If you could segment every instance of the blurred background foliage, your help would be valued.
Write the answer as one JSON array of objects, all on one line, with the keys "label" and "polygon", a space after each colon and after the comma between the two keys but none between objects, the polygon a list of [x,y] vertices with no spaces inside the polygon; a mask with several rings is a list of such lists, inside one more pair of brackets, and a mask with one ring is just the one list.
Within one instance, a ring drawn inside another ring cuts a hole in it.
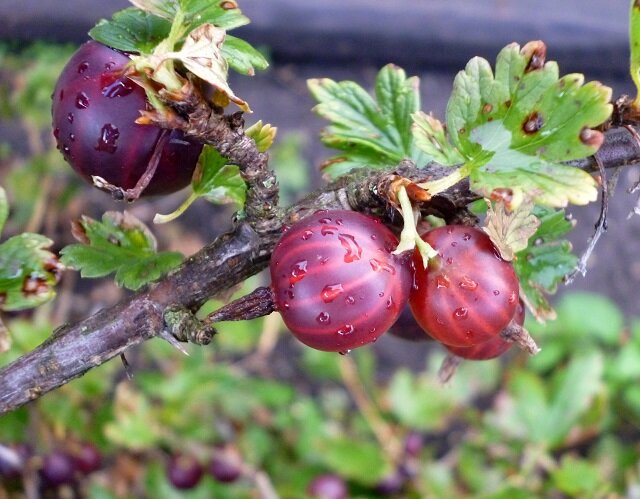
[{"label": "blurred background foliage", "polygon": [[[21,477],[0,466],[0,497],[21,497],[49,454],[57,450],[72,453],[79,443],[90,442],[99,449],[103,461],[97,471],[42,493],[51,497],[198,497],[235,498],[265,497],[307,498],[310,483],[319,476],[334,475],[346,483],[350,497],[518,498],[541,497],[636,497],[640,488],[640,317],[624,317],[616,303],[591,292],[564,293],[557,303],[558,319],[545,325],[526,323],[543,350],[533,359],[514,350],[500,360],[463,363],[449,385],[440,385],[436,374],[445,352],[432,342],[410,343],[387,335],[372,348],[363,348],[345,356],[311,350],[294,341],[276,315],[249,322],[223,323],[211,347],[186,346],[188,357],[157,338],[127,353],[128,369],[115,360],[31,404],[0,418],[0,445],[12,449],[28,447],[26,464]],[[122,208],[100,193],[80,184],[53,146],[50,130],[50,94],[57,75],[73,48],[40,44],[18,51],[0,47],[0,113],[6,129],[23,137],[16,149],[0,136],[0,182],[9,194],[11,213],[4,237],[25,231],[41,232],[54,240],[56,251],[72,241],[69,223],[83,213],[95,217],[107,209]],[[71,271],[65,272],[55,300],[34,310],[2,315],[10,334],[9,349],[0,354],[1,367],[43,342],[57,325],[78,319],[127,295],[107,278],[84,283]],[[161,248],[192,253],[212,238],[211,227],[224,228],[232,212],[201,202],[187,217],[155,229]],[[280,178],[285,204],[309,187],[302,134],[290,133],[279,137],[271,157]],[[178,490],[170,484],[166,470],[172,456],[190,455],[209,471],[192,491]],[[385,366],[378,353],[384,348],[420,352],[424,362]],[[127,207],[146,223],[179,197]],[[211,463],[221,456],[237,468],[239,478],[224,484]],[[234,292],[236,297],[263,283],[257,275]],[[213,300],[204,307],[203,313],[221,304]]]}]

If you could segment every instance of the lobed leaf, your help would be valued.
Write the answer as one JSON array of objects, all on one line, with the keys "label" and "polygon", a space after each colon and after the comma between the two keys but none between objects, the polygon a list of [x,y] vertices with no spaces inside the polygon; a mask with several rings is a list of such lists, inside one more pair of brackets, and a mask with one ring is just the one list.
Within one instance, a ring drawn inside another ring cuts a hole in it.
[{"label": "lobed leaf", "polygon": [[331,123],[322,133],[323,144],[345,152],[341,155],[332,159],[333,164],[341,166],[334,168],[326,168],[324,172],[333,175],[343,172],[348,169],[362,167],[379,168],[395,164],[406,158],[412,159],[418,164],[424,164],[429,158],[415,146],[412,130],[411,115],[419,110],[420,102],[417,77],[407,78],[403,70],[391,64],[386,66],[378,73],[375,84],[375,99],[356,83],[351,81],[336,82],[329,79],[313,79],[308,81],[308,87],[313,97],[319,103],[313,108],[316,113]]},{"label": "lobed leaf", "polygon": [[128,52],[134,52],[148,55],[170,33],[171,23],[151,13],[134,8],[128,8],[114,13],[111,20],[102,19],[89,31],[89,35],[95,40],[113,48]]},{"label": "lobed leaf", "polygon": [[267,68],[269,64],[265,57],[249,43],[239,38],[227,34],[221,49],[223,55],[231,68],[240,73],[253,76],[256,69],[263,70]]},{"label": "lobed leaf", "polygon": [[219,204],[233,202],[242,207],[246,196],[246,185],[240,174],[238,166],[227,164],[227,160],[218,153],[213,147],[206,145],[200,159],[201,165],[194,177],[193,186],[194,193],[204,197],[212,203]]},{"label": "lobed leaf", "polygon": [[528,201],[522,203],[512,211],[508,210],[503,202],[498,202],[488,206],[488,211],[483,229],[490,237],[492,241],[501,254],[502,258],[508,261],[513,260],[515,253],[523,250],[527,248],[529,239],[536,231],[540,223],[538,219],[532,213],[533,203]]},{"label": "lobed leaf", "polygon": [[184,256],[176,252],[156,252],[156,239],[145,225],[129,213],[106,212],[100,222],[85,216],[75,224],[75,236],[84,244],[69,245],[61,250],[62,260],[65,265],[78,269],[83,277],[101,277],[115,272],[115,281],[120,286],[135,290],[155,280],[181,263]]},{"label": "lobed leaf", "polygon": [[0,310],[11,311],[21,310],[35,307],[48,301],[55,296],[54,286],[58,281],[59,273],[62,269],[57,258],[49,249],[54,242],[40,234],[23,233],[9,239],[0,245]]}]

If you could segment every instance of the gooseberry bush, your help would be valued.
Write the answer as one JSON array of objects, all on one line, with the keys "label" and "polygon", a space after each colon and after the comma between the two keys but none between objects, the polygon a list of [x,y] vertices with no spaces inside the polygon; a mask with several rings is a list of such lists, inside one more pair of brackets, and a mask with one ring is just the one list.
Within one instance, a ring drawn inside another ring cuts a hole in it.
[{"label": "gooseberry bush", "polygon": [[[562,75],[541,41],[506,45],[493,64],[476,56],[456,75],[443,121],[422,109],[418,80],[391,63],[377,72],[372,95],[355,81],[308,80],[315,113],[327,123],[320,140],[336,153],[321,166],[327,184],[295,202],[279,203],[279,194],[305,175],[294,138],[277,138],[277,127],[252,118],[250,104],[230,86],[229,69],[246,76],[267,68],[267,59],[259,50],[228,32],[249,22],[235,1],[131,0],[132,6],[95,25],[83,46],[70,48],[35,47],[21,54],[1,53],[7,78],[19,69],[27,84],[8,84],[6,112],[29,132],[32,157],[2,156],[8,166],[0,193],[0,297],[0,491],[8,494],[175,497],[450,497],[479,494],[490,497],[599,496],[634,490],[640,481],[637,450],[623,443],[638,436],[640,352],[638,320],[626,324],[615,304],[593,294],[565,295],[555,306],[548,296],[585,269],[590,250],[575,256],[566,237],[575,225],[565,210],[596,201],[601,192],[602,214],[592,241],[594,245],[605,227],[609,188],[607,170],[637,162],[637,99],[622,97],[613,102],[610,88],[577,74]],[[406,339],[405,351],[426,358],[426,368],[417,372],[402,360],[392,368],[383,361],[390,335]],[[638,84],[640,12],[631,2],[631,77]],[[201,235],[194,249],[181,222],[192,216],[197,226],[213,218],[218,236]],[[105,278],[92,288],[89,279],[113,275],[114,286]]]}]

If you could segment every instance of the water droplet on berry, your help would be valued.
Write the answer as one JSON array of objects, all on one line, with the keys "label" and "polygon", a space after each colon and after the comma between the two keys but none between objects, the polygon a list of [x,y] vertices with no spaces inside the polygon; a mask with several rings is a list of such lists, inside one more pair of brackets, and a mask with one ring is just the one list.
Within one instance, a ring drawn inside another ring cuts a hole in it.
[{"label": "water droplet on berry", "polygon": [[447,234],[451,234],[453,233],[453,229],[450,225],[448,228],[447,226]]},{"label": "water droplet on berry", "polygon": [[449,265],[451,265],[453,263],[453,259],[452,257],[448,257],[446,260],[446,264]]},{"label": "water droplet on berry", "polygon": [[451,241],[451,245],[452,247],[456,247],[457,246],[457,242],[456,241],[453,241],[452,243]]},{"label": "water droplet on berry", "polygon": [[313,235],[313,231],[309,230],[305,230],[302,235],[302,239],[304,240],[308,240]]},{"label": "water droplet on berry", "polygon": [[339,218],[337,219],[336,219],[335,223],[338,225],[343,225],[343,220]]},{"label": "water droplet on berry", "polygon": [[511,304],[515,303],[517,299],[517,295],[515,291],[512,291],[512,292],[509,297],[508,302],[510,304]]},{"label": "water droplet on berry", "polygon": [[77,69],[77,72],[80,74],[84,73],[89,67],[89,63],[87,61],[83,61],[85,62],[80,63]]},{"label": "water droplet on berry", "polygon": [[377,238],[377,236],[375,234],[371,234],[370,237],[372,240],[376,240]]},{"label": "water droplet on berry", "polygon": [[352,334],[355,330],[354,326],[351,324],[346,324],[337,330],[337,334],[343,336]]},{"label": "water droplet on berry", "polygon": [[350,350],[347,350],[343,351],[338,351],[339,355],[347,355],[352,351]]},{"label": "water droplet on berry", "polygon": [[453,314],[454,318],[460,320],[465,319],[468,315],[468,309],[465,307],[460,307],[455,309]]},{"label": "water droplet on berry", "polygon": [[394,303],[392,296],[391,298],[390,296],[387,300],[386,304],[386,308],[389,309],[391,309],[393,307]]},{"label": "water droplet on berry", "polygon": [[70,153],[70,149],[68,145],[64,145],[62,150],[63,150],[64,155],[65,154],[69,154]]},{"label": "water droplet on berry", "polygon": [[474,332],[472,330],[468,330],[466,331],[465,332],[465,337],[470,340],[474,336]]},{"label": "water droplet on berry", "polygon": [[72,142],[74,142],[76,137],[75,138],[75,134],[71,133],[69,135],[69,140]]},{"label": "water droplet on berry", "polygon": [[290,275],[289,280],[290,285],[292,286],[299,281],[304,278],[307,272],[307,264],[308,264],[307,260],[302,260],[297,262],[292,266]]},{"label": "water droplet on berry", "polygon": [[341,244],[346,251],[344,258],[344,263],[351,263],[355,261],[360,260],[362,253],[362,249],[355,239],[355,237],[349,234],[341,233],[338,237]]},{"label": "water droplet on berry", "polygon": [[106,71],[108,71],[112,70],[115,66],[115,62],[111,61],[106,63],[105,64],[104,66]]},{"label": "water droplet on berry", "polygon": [[321,296],[322,300],[326,303],[330,303],[341,294],[344,290],[342,284],[339,283],[337,284],[326,285],[321,292]]},{"label": "water droplet on berry", "polygon": [[472,237],[470,233],[464,233],[463,238],[461,238],[465,241],[467,241],[471,239],[471,237]]},{"label": "water droplet on berry", "polygon": [[493,292],[494,296],[498,296],[500,293],[500,291],[496,289],[497,290],[493,290]]},{"label": "water droplet on berry", "polygon": [[130,94],[134,89],[135,84],[127,78],[119,78],[103,86],[102,91],[102,95],[109,98],[123,97]]},{"label": "water droplet on berry", "polygon": [[440,325],[445,325],[445,323],[443,319],[441,317],[437,316],[436,319],[436,323]]},{"label": "water droplet on berry", "polygon": [[355,303],[356,301],[354,297],[350,295],[345,298],[345,302],[350,305],[356,304]]},{"label": "water droplet on berry", "polygon": [[[372,334],[374,334],[376,332],[376,328],[374,327],[373,327],[369,329],[369,333]],[[374,341],[373,339],[374,342],[377,341],[377,337]]]},{"label": "water droplet on berry", "polygon": [[285,301],[284,303],[283,301],[283,307],[286,311],[287,310],[290,308],[290,304],[289,303]]},{"label": "water droplet on berry", "polygon": [[384,271],[390,273],[391,275],[395,275],[396,271],[395,267],[387,263],[378,260],[372,257],[369,261],[371,268],[375,271]]},{"label": "water droplet on berry", "polygon": [[108,123],[103,126],[101,130],[101,134],[95,147],[96,150],[110,153],[114,153],[117,148],[117,141],[120,135],[118,128]]},{"label": "water droplet on berry", "polygon": [[332,235],[339,230],[338,229],[336,226],[323,226],[321,229],[321,235],[325,236],[330,235]]},{"label": "water droplet on berry", "polygon": [[382,291],[378,293],[378,296],[382,298],[383,296],[384,298],[384,292]]},{"label": "water droplet on berry", "polygon": [[326,312],[322,312],[316,317],[316,321],[320,324],[325,325],[330,324],[330,315]]},{"label": "water droplet on berry", "polygon": [[326,224],[331,223],[332,219],[329,217],[326,217],[319,219],[319,223],[322,224]]},{"label": "water droplet on berry", "polygon": [[286,296],[290,299],[294,299],[294,294],[292,290],[291,289],[287,289],[285,292]]},{"label": "water droplet on berry", "polygon": [[449,288],[450,286],[450,281],[447,275],[445,274],[440,274],[435,277],[436,288]]},{"label": "water droplet on berry", "polygon": [[329,257],[323,257],[320,255],[318,256],[319,262],[322,265],[326,264],[329,260]]},{"label": "water droplet on berry", "polygon": [[67,119],[69,123],[73,123],[74,119],[74,114],[70,112],[69,112],[67,116]]},{"label": "water droplet on berry", "polygon": [[79,92],[76,97],[76,99],[75,104],[78,109],[85,109],[89,107],[89,99],[85,92]]},{"label": "water droplet on berry", "polygon": [[461,281],[459,282],[459,286],[464,289],[472,291],[476,290],[478,286],[478,283],[472,279],[467,276],[463,276]]}]

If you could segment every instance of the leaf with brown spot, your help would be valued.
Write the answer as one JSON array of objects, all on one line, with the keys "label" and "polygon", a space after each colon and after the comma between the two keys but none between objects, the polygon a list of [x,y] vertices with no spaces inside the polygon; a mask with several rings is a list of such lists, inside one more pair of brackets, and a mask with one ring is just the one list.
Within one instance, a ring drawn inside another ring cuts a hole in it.
[{"label": "leaf with brown spot", "polygon": [[516,253],[527,248],[529,240],[536,231],[541,222],[532,213],[533,207],[533,203],[529,198],[512,210],[508,209],[504,202],[489,203],[485,223],[483,230],[487,233],[498,250],[503,259],[509,261],[513,260]]}]

